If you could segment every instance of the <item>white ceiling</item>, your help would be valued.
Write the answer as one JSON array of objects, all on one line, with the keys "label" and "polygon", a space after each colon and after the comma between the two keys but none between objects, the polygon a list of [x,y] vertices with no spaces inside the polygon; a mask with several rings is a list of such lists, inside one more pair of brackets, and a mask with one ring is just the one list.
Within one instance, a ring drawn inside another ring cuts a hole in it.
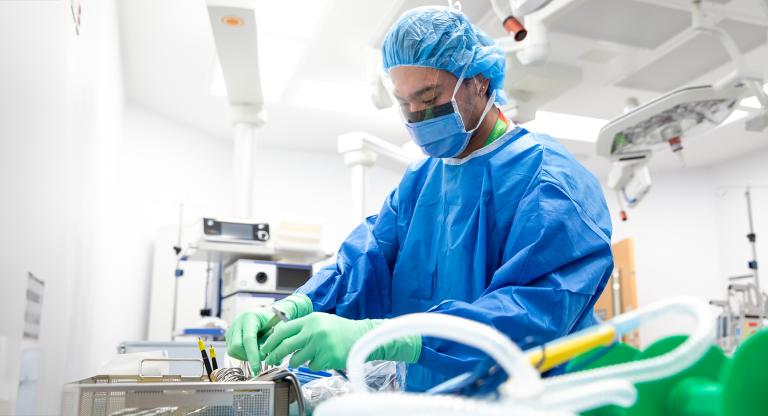
[{"label": "white ceiling", "polygon": [[[318,12],[314,29],[302,24],[301,35],[293,35],[289,23],[277,25],[271,20],[261,28],[272,33],[260,33],[260,48],[271,53],[260,56],[261,66],[271,68],[272,79],[262,79],[263,84],[273,86],[285,80],[283,94],[266,103],[268,121],[260,131],[263,145],[334,153],[338,134],[361,129],[398,144],[406,143],[408,137],[397,115],[389,110],[376,110],[366,96],[366,71],[372,48],[401,9],[426,4],[446,4],[440,0],[381,1],[377,0],[327,0],[327,6]],[[130,101],[224,140],[232,138],[226,97],[212,95],[210,88],[215,59],[215,52],[204,0],[119,0],[119,13],[126,94]],[[578,67],[584,72],[582,82],[564,94],[542,106],[542,110],[609,119],[620,114],[628,97],[633,96],[644,102],[658,96],[656,92],[617,87],[619,81],[670,49],[669,45],[653,51],[604,40],[595,40],[570,34],[550,32],[550,61]],[[738,121],[686,142],[685,157],[689,167],[708,166],[768,145],[768,135],[743,132],[743,121]],[[502,36],[498,24],[492,13],[489,0],[464,0],[467,14],[493,36]],[[303,81],[339,87],[328,102],[317,102],[311,107],[294,104]],[[607,172],[608,163],[594,155],[594,143],[564,140],[565,144],[591,169],[601,175]],[[761,13],[756,0],[734,0],[722,6],[728,13],[753,19]],[[316,4],[319,0],[282,0],[271,4],[271,12],[286,16]],[[768,68],[768,46],[763,45],[747,53],[747,61],[754,69]],[[675,155],[663,153],[653,156],[652,169],[660,170],[680,168]],[[689,84],[711,83],[730,69],[727,64],[694,79]],[[689,2],[685,0],[641,0],[650,5],[661,5],[687,10]],[[609,0],[637,5],[640,0]],[[586,5],[606,0],[576,0]],[[588,61],[589,57],[608,59],[603,62]],[[653,31],[653,22],[648,22],[648,31]],[[299,62],[293,68],[290,60]]]}]

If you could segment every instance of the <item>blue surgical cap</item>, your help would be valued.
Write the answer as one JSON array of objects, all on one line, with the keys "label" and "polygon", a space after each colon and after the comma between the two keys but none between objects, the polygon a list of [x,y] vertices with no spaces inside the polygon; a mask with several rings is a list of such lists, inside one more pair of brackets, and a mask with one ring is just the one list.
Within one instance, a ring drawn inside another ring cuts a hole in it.
[{"label": "blue surgical cap", "polygon": [[464,14],[452,7],[428,6],[406,11],[390,29],[383,41],[382,52],[384,69],[388,73],[390,69],[399,66],[414,66],[429,67],[447,71],[460,78],[466,66],[465,79],[481,74],[490,81],[489,90],[496,90],[496,103],[501,104],[506,103],[503,87],[505,67],[505,54],[496,42],[472,24]]}]

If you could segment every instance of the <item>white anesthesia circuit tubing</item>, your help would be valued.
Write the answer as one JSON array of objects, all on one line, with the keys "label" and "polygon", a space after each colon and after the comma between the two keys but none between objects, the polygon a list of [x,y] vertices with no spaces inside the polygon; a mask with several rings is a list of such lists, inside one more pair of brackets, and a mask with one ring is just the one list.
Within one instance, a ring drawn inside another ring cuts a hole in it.
[{"label": "white anesthesia circuit tubing", "polygon": [[[714,336],[707,306],[704,302],[688,297],[680,297],[656,303],[619,316],[601,325],[571,334],[567,338],[592,335],[595,329],[609,325],[615,328],[616,339],[649,321],[671,314],[683,314],[694,318],[696,326],[686,341],[669,353],[648,359],[553,377],[542,380],[526,355],[505,336],[492,328],[474,321],[442,314],[425,313],[408,315],[393,319],[362,337],[353,347],[348,358],[348,372],[353,388],[353,393],[331,399],[319,405],[317,415],[346,414],[397,414],[404,411],[413,414],[466,414],[470,412],[477,416],[497,413],[543,415],[570,414],[610,404],[628,407],[636,401],[636,391],[632,384],[667,377],[687,368],[698,360],[708,349]],[[501,398],[494,401],[443,395],[430,395],[407,393],[371,393],[365,383],[363,365],[366,357],[379,346],[395,339],[411,335],[419,335],[443,338],[475,347],[490,355],[511,377],[500,388]]]},{"label": "white anesthesia circuit tubing", "polygon": [[403,336],[416,335],[439,337],[466,344],[485,351],[509,374],[515,374],[514,386],[520,389],[515,391],[518,397],[534,397],[541,393],[543,386],[539,373],[527,362],[526,357],[518,347],[498,331],[474,321],[447,315],[420,313],[395,318],[369,332],[354,345],[347,359],[347,372],[354,392],[330,399],[320,404],[315,413],[319,416],[342,415],[468,415],[479,416],[504,414],[542,416],[571,415],[571,412],[543,412],[524,405],[503,406],[498,403],[455,396],[430,395],[406,393],[371,393],[364,380],[364,361],[380,345]]},{"label": "white anesthesia circuit tubing", "polygon": [[[546,409],[536,402],[542,392],[543,383],[537,370],[531,365],[528,357],[508,338],[491,327],[467,319],[441,314],[422,313],[403,316],[392,320],[368,333],[353,346],[347,361],[347,373],[352,384],[353,393],[333,398],[321,404],[317,410],[316,415],[370,414],[374,415],[418,414],[463,415],[470,414],[474,416],[506,414],[511,415],[570,415],[574,413],[567,409]],[[446,395],[430,395],[407,393],[371,393],[365,382],[364,361],[378,346],[395,339],[414,334],[443,338],[478,348],[493,358],[506,373],[512,375],[502,388],[503,399],[495,401]],[[585,388],[570,389],[567,395],[574,408],[585,408],[595,403],[628,406],[634,402],[636,395],[634,387],[630,383],[620,380],[610,380],[599,383],[591,383]]]}]

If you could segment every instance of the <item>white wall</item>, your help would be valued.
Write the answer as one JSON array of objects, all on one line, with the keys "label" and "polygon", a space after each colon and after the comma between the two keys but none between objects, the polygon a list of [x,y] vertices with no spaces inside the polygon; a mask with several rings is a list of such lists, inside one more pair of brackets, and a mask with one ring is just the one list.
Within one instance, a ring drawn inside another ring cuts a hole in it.
[{"label": "white wall", "polygon": [[89,357],[88,339],[99,335],[91,329],[92,303],[101,277],[108,272],[109,233],[106,227],[110,212],[109,194],[112,190],[114,152],[119,144],[122,95],[114,5],[112,1],[85,2],[80,36],[75,35],[68,2],[0,2],[0,80],[0,193],[2,200],[0,207],[0,272],[4,289],[0,293],[0,336],[6,337],[6,357],[1,358],[0,411],[14,412],[25,295],[26,273],[31,271],[45,282],[40,341],[40,376],[35,414],[58,414],[60,404],[59,394],[62,384],[83,374],[81,366]]},{"label": "white wall", "polygon": [[[186,216],[208,211],[219,213],[229,209],[225,201],[228,190],[230,148],[226,142],[217,141],[184,126],[176,124],[131,105],[127,105],[124,113],[122,139],[116,157],[112,162],[113,180],[110,193],[102,214],[107,217],[101,230],[107,235],[104,239],[109,245],[105,249],[102,272],[94,277],[92,290],[100,295],[90,300],[93,333],[88,342],[90,355],[82,367],[85,374],[97,374],[101,365],[115,353],[115,348],[121,341],[146,339],[154,236],[159,225],[178,223],[179,203],[183,201]],[[166,251],[173,253],[170,244]]]},{"label": "white wall", "polygon": [[[130,102],[126,106],[124,149],[121,161],[121,192],[135,200],[124,202],[135,207],[149,230],[153,233],[159,225],[178,225],[178,204],[183,201],[185,224],[206,215],[219,216],[231,216],[232,201],[232,138],[218,138],[169,119]],[[298,218],[325,224],[323,246],[332,250],[358,222],[351,218],[351,180],[348,168],[344,165],[342,156],[336,153],[308,152],[260,146],[257,132],[254,215],[257,219],[276,220],[283,218]],[[383,200],[399,181],[402,171],[373,167],[370,173],[370,188],[366,204],[369,213],[378,212]]]}]

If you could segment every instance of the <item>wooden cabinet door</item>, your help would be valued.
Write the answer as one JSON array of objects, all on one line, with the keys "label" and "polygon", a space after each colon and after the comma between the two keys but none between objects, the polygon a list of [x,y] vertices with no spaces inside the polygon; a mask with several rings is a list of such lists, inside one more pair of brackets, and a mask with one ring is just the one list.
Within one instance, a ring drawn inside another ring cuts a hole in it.
[{"label": "wooden cabinet door", "polygon": [[[633,239],[625,239],[613,244],[612,249],[614,260],[614,268],[613,273],[600,297],[595,305],[595,312],[599,319],[608,320],[619,314],[631,311],[637,308],[637,296]],[[623,337],[623,342],[639,348],[639,335],[636,331]]]}]

